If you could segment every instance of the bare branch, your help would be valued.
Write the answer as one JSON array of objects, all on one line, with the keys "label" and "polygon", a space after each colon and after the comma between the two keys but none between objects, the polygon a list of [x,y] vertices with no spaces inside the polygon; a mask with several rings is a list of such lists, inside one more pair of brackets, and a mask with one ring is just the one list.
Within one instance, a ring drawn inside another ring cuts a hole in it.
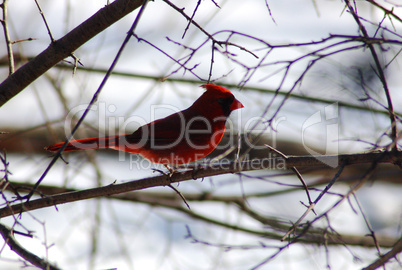
[{"label": "bare branch", "polygon": [[273,169],[276,164],[283,164],[282,169],[294,167],[326,166],[324,162],[335,158],[339,158],[340,162],[346,165],[368,163],[389,163],[400,164],[402,159],[402,152],[384,152],[379,153],[355,154],[335,156],[320,156],[319,158],[310,156],[289,156],[287,160],[280,158],[270,158],[258,163],[255,160],[241,163],[236,162],[225,164],[214,164],[202,168],[195,171],[190,169],[182,172],[176,172],[170,176],[163,175],[129,182],[120,184],[112,184],[107,186],[46,197],[11,206],[12,207],[5,207],[0,209],[0,218],[15,214],[51,206],[103,196],[108,196],[125,192],[159,186],[166,186],[172,183],[186,181],[211,176],[228,173],[234,173],[253,170],[268,169]]},{"label": "bare branch", "polygon": [[1,6],[1,7],[3,11],[3,18],[1,22],[3,26],[3,30],[7,47],[8,61],[9,71],[9,75],[10,75],[15,72],[14,71],[14,60],[12,44],[13,44],[10,37],[8,23],[8,12],[7,10],[8,0],[4,0]]},{"label": "bare branch", "polygon": [[388,261],[395,257],[400,253],[402,252],[402,238],[400,238],[393,246],[393,247],[390,251],[383,255],[374,262],[368,266],[362,269],[363,270],[373,270],[385,265]]},{"label": "bare branch", "polygon": [[[379,76],[379,78],[382,83],[387,100],[388,104],[388,110],[391,123],[391,129],[392,131],[391,138],[393,142],[390,148],[394,151],[398,151],[398,143],[397,145],[398,137],[397,131],[396,120],[394,110],[387,81],[382,67],[376,51],[372,43],[366,43],[369,48],[376,66],[377,71]],[[369,39],[369,36],[365,27],[360,21],[355,9],[351,5],[349,0],[345,0],[346,5],[347,5],[349,10],[357,23],[362,34],[364,38]]]},{"label": "bare branch", "polygon": [[0,107],[20,92],[26,87],[48,70],[68,56],[73,52],[92,38],[129,13],[142,5],[142,0],[117,0],[110,4],[100,10],[90,18],[77,27],[60,39],[54,42],[44,51],[14,72],[13,74],[0,84]]},{"label": "bare branch", "polygon": [[49,38],[50,36],[50,41],[51,43],[55,42],[55,40],[52,34],[49,26],[46,19],[44,14],[37,0],[35,0],[35,3],[39,11],[44,23],[46,28],[48,32]]},{"label": "bare branch", "polygon": [[29,251],[20,244],[18,242],[14,237],[14,230],[5,225],[0,223],[0,233],[6,243],[10,248],[12,250],[25,260],[38,267],[42,269],[56,270],[61,269],[56,266],[50,263],[45,260],[40,258],[31,252]]}]

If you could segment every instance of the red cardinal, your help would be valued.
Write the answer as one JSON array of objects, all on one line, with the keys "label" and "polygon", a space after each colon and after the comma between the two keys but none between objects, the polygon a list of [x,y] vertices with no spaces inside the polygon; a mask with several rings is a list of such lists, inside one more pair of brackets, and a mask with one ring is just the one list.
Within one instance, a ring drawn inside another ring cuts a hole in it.
[{"label": "red cardinal", "polygon": [[[192,162],[206,156],[213,151],[221,140],[225,130],[225,123],[227,118],[233,110],[239,109],[244,107],[233,95],[229,90],[220,86],[210,84],[202,85],[206,90],[188,109],[173,114],[164,118],[156,120],[139,128],[134,133],[130,134],[98,138],[90,138],[71,141],[63,151],[72,151],[90,149],[110,148],[127,152],[139,154],[152,162],[167,165],[178,165]],[[64,143],[64,142],[45,147],[46,150],[54,152],[58,151]]]}]

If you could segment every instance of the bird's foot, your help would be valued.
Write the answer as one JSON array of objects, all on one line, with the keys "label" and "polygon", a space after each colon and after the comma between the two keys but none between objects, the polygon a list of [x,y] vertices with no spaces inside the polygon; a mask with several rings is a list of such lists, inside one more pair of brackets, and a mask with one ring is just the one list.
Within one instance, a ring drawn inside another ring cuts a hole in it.
[{"label": "bird's foot", "polygon": [[164,164],[164,165],[169,172],[169,177],[170,177],[178,170],[173,166],[171,167],[170,165],[166,164]]},{"label": "bird's foot", "polygon": [[163,164],[167,169],[170,172],[166,172],[162,170],[154,168],[152,168],[153,172],[157,172],[162,173],[160,174],[167,176],[170,180],[171,178],[176,171],[176,169],[175,168],[170,166],[166,164]]}]

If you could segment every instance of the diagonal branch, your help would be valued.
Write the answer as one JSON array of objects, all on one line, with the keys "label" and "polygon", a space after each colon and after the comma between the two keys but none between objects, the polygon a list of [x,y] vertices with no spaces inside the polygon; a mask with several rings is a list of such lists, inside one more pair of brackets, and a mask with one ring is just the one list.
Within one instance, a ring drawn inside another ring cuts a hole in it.
[{"label": "diagonal branch", "polygon": [[51,264],[45,260],[37,256],[29,251],[25,248],[15,239],[13,229],[12,229],[5,225],[0,223],[0,233],[2,236],[5,242],[10,248],[12,250],[25,260],[38,267],[42,269],[54,270],[61,269]]},{"label": "diagonal branch", "polygon": [[77,49],[98,34],[131,12],[141,6],[143,0],[117,0],[101,9],[91,17],[78,26],[63,37],[50,44],[48,48],[17,70],[4,81],[0,85],[0,107],[19,93],[30,84],[59,62],[71,55]]},{"label": "diagonal branch", "polygon": [[[204,194],[188,193],[183,194],[189,202],[218,202],[226,204],[233,204],[238,206],[242,212],[263,225],[264,229],[256,229],[254,226],[240,225],[224,221],[198,212],[184,207],[176,194],[161,192],[153,192],[146,191],[142,192],[131,192],[104,197],[108,199],[124,201],[134,203],[140,203],[149,205],[153,207],[160,207],[177,211],[195,220],[201,221],[221,227],[271,239],[281,240],[282,236],[281,232],[289,230],[289,223],[283,222],[276,218],[261,215],[249,208],[246,202],[241,197],[233,196]],[[328,245],[344,245],[374,247],[373,241],[366,235],[336,234],[329,232],[325,232],[320,228],[314,228],[310,227],[304,238],[298,238],[299,242],[321,245],[325,240]],[[54,186],[42,186],[38,187],[40,191],[49,195],[67,192],[78,191],[74,189],[61,188]],[[380,236],[377,239],[380,246],[384,248],[391,248],[397,240],[394,237]],[[23,188],[28,192],[33,185],[31,184],[23,184]],[[295,231],[301,231],[298,227]],[[19,185],[14,182],[13,185]]]},{"label": "diagonal branch", "polygon": [[391,259],[395,257],[400,253],[402,252],[402,238],[400,238],[395,244],[391,250],[382,256],[378,258],[378,259],[368,266],[363,268],[362,270],[373,270],[378,268],[382,266],[385,267],[385,264]]}]

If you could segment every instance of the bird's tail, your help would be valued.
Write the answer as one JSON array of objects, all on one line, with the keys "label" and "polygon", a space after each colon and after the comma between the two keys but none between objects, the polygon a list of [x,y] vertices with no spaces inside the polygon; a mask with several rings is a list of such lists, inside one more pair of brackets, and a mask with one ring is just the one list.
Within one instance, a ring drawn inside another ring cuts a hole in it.
[{"label": "bird's tail", "polygon": [[[105,137],[97,138],[90,138],[75,140],[69,142],[64,150],[65,151],[76,151],[90,149],[114,148],[118,143],[120,137],[124,136],[126,135],[118,135],[116,136]],[[64,141],[60,143],[55,144],[45,147],[45,150],[52,152],[56,152],[64,145]]]}]

